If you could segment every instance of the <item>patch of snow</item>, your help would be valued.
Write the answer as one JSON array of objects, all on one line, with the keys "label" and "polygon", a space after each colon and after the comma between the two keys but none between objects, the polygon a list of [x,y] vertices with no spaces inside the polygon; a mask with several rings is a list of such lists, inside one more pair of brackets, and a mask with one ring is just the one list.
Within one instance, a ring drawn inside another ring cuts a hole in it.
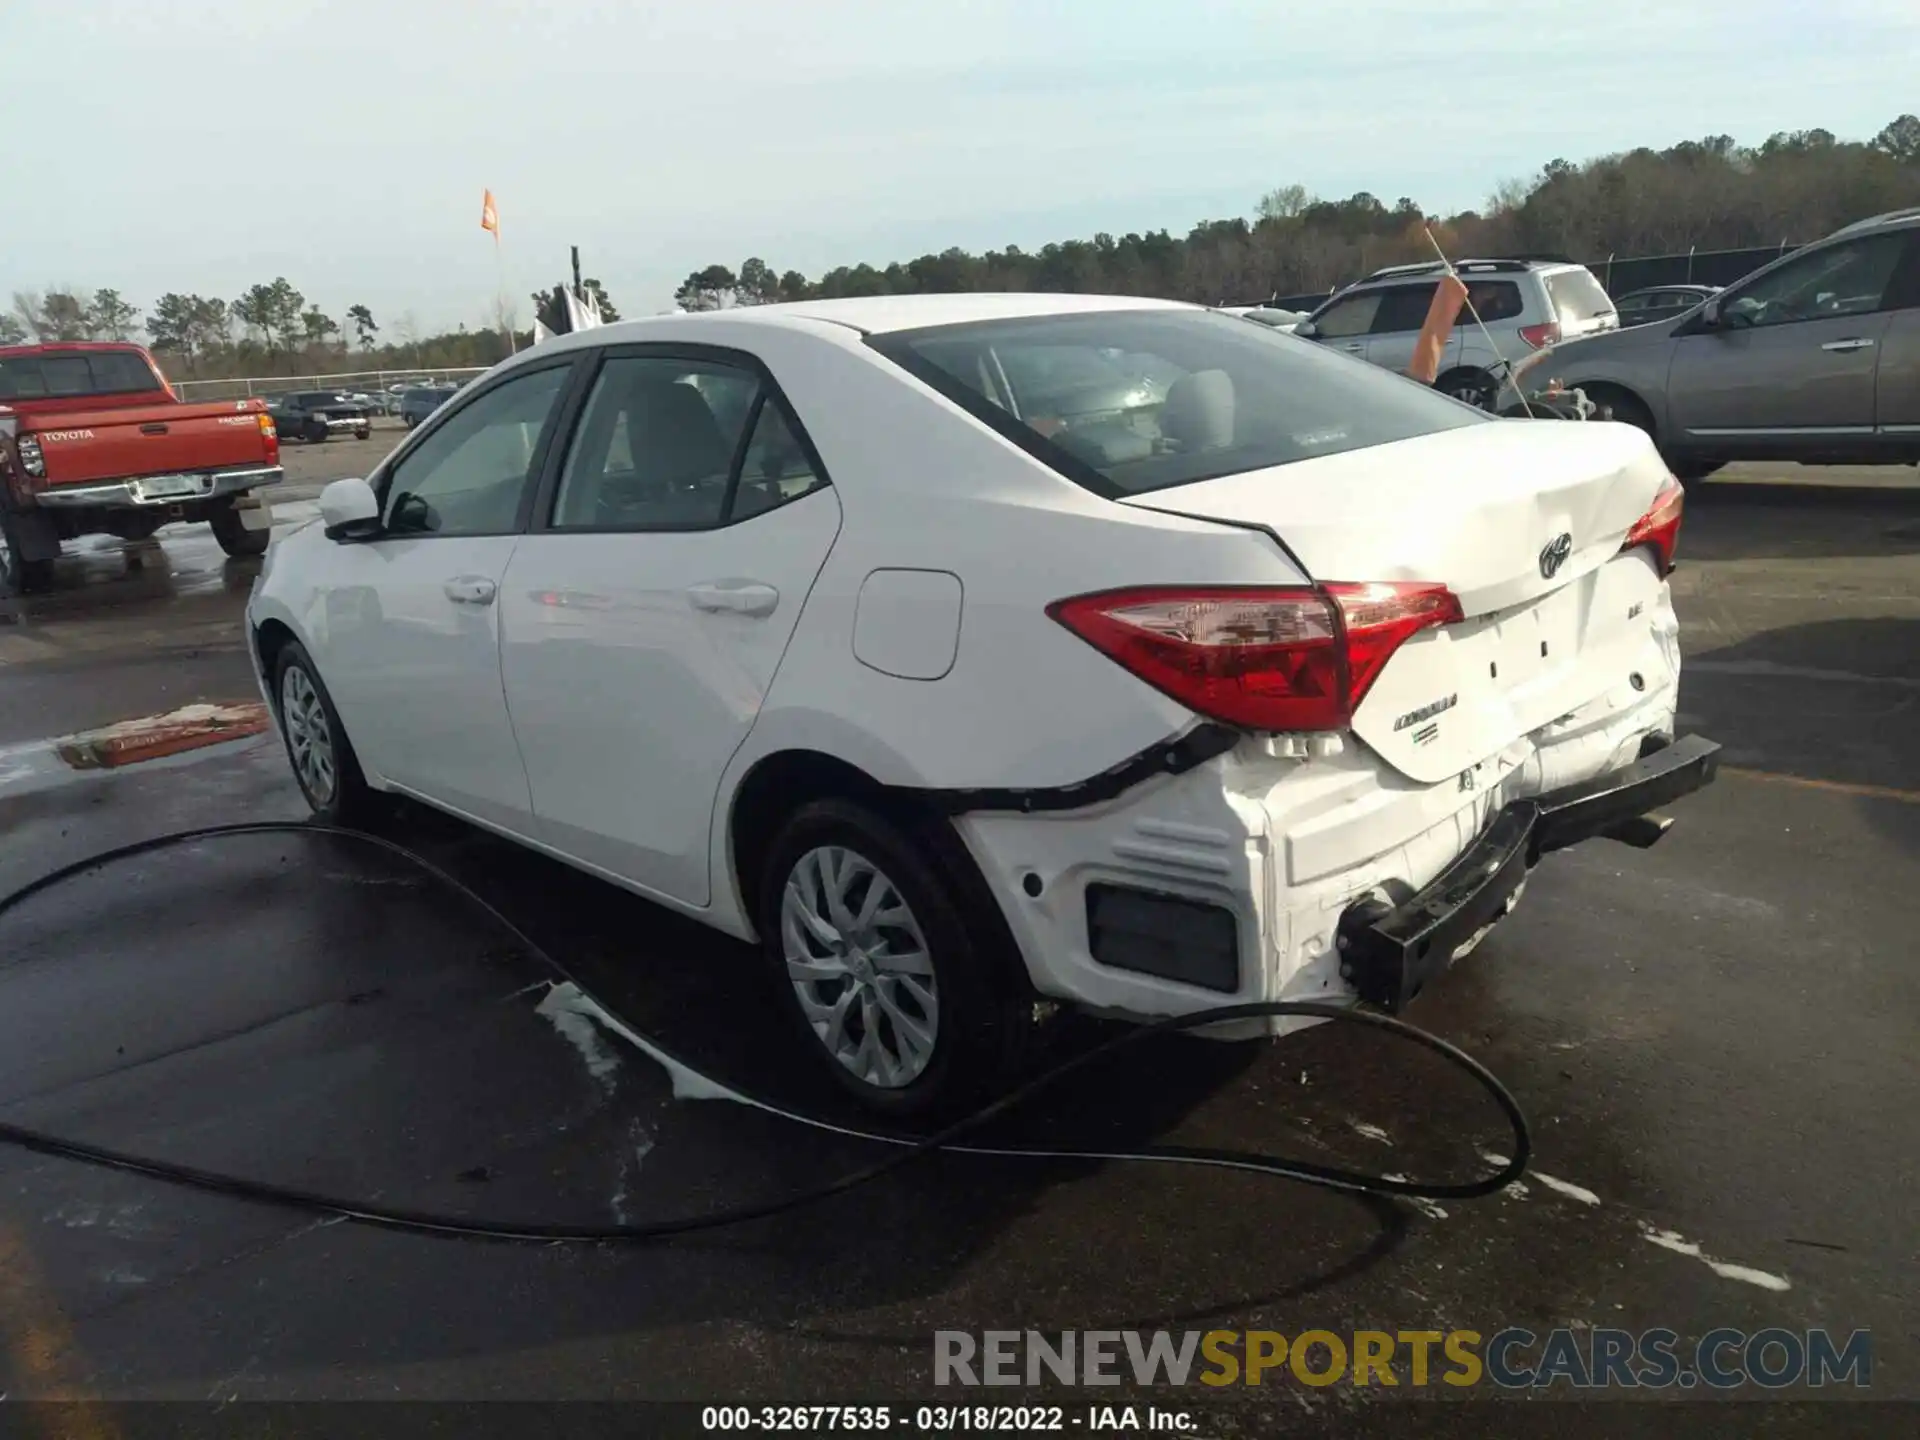
[{"label": "patch of snow", "polygon": [[1385,1130],[1377,1126],[1363,1122],[1354,1121],[1349,1123],[1354,1132],[1368,1139],[1391,1146],[1393,1142]]}]

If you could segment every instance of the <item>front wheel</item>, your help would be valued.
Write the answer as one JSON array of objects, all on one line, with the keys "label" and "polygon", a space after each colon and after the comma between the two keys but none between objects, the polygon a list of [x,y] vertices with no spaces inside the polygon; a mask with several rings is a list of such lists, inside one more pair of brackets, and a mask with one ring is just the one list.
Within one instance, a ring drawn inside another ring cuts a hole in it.
[{"label": "front wheel", "polygon": [[354,432],[354,439],[364,441],[370,438],[371,432],[370,427],[357,428]]},{"label": "front wheel", "polygon": [[0,596],[38,593],[51,588],[54,577],[54,562],[50,559],[30,560],[23,558],[18,522],[8,514],[0,513]]},{"label": "front wheel", "polygon": [[996,965],[994,930],[969,914],[966,901],[905,830],[868,808],[844,800],[823,800],[799,809],[775,840],[761,881],[760,920],[767,957],[806,1046],[845,1090],[870,1109],[897,1117],[949,1114],[992,1093],[1012,1072],[1032,1018]]},{"label": "front wheel", "polygon": [[257,557],[263,555],[269,547],[271,536],[270,528],[250,529],[245,526],[241,512],[230,502],[211,512],[209,519],[210,527],[223,552],[231,557],[240,558]]},{"label": "front wheel", "polygon": [[288,641],[275,660],[275,689],[280,727],[297,783],[317,819],[331,824],[353,826],[370,818],[374,800],[337,712],[307,652],[297,641]]}]

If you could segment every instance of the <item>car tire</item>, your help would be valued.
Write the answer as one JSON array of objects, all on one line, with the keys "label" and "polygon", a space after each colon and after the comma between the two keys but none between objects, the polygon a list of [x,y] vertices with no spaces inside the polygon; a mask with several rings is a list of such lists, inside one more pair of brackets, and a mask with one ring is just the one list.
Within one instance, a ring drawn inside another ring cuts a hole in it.
[{"label": "car tire", "polygon": [[1459,370],[1440,377],[1434,387],[1442,392],[1484,411],[1492,412],[1496,406],[1501,386],[1493,375],[1481,370]]},{"label": "car tire", "polygon": [[[986,922],[907,829],[864,805],[837,798],[808,803],[791,816],[770,846],[759,886],[759,917],[763,945],[773,980],[805,1046],[843,1089],[868,1109],[897,1119],[949,1117],[994,1095],[1018,1069],[1032,1024],[1032,1007],[1008,981],[998,928]],[[891,923],[858,922],[875,904]]]},{"label": "car tire", "polygon": [[371,427],[358,428],[354,432],[354,439],[364,441],[370,438],[371,432]]},{"label": "car tire", "polygon": [[54,561],[50,559],[27,560],[23,558],[19,523],[10,515],[0,512],[0,596],[40,593],[51,588],[54,580]]},{"label": "car tire", "polygon": [[231,558],[249,558],[264,555],[271,540],[270,528],[250,529],[245,526],[241,513],[230,500],[214,509],[208,518],[209,525],[223,552]]},{"label": "car tire", "polygon": [[330,431],[325,421],[313,421],[306,427],[305,438],[308,443],[315,444],[324,443],[329,439]]},{"label": "car tire", "polygon": [[336,709],[307,651],[296,641],[287,642],[274,659],[274,709],[296,781],[316,818],[327,823],[351,827],[363,825],[373,818],[377,798],[367,783]]}]

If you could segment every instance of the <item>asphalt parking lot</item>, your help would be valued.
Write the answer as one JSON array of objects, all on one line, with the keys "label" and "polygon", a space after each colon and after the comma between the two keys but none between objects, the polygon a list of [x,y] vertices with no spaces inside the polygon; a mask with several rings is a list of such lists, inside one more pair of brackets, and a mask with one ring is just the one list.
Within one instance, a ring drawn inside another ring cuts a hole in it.
[{"label": "asphalt parking lot", "polygon": [[[382,1233],[0,1151],[0,1394],[199,1400],[639,1398],[816,1402],[928,1396],[935,1329],[1475,1329],[1872,1330],[1873,1385],[1733,1433],[1888,1433],[1886,1419],[1845,1399],[1920,1400],[1920,1226],[1920,982],[1913,965],[1920,892],[1920,495],[1912,470],[1851,475],[1786,469],[1694,486],[1675,579],[1687,658],[1681,722],[1727,747],[1720,781],[1675,806],[1678,827],[1652,852],[1594,842],[1546,861],[1520,910],[1408,1017],[1474,1052],[1514,1089],[1536,1129],[1536,1174],[1501,1197],[1446,1205],[1397,1205],[1213,1171],[942,1159],[787,1219],[653,1248],[476,1245]],[[808,1133],[729,1101],[679,1098],[664,1069],[569,1010],[567,992],[475,916],[382,859],[325,840],[249,838],[131,860],[0,918],[0,1119],[288,1184],[491,1218],[628,1223],[798,1187],[873,1160],[869,1146]],[[168,768],[10,791],[7,756],[37,739],[189,702],[254,694],[235,624],[253,575],[195,526],[129,555],[106,541],[62,564],[58,589],[0,621],[0,890],[64,861],[172,828],[304,813],[280,752],[267,740]],[[1115,1146],[1160,1141],[1269,1151],[1412,1174],[1462,1174],[1499,1135],[1497,1116],[1402,1051],[1328,1027],[1275,1047],[1170,1041],[1117,1070],[1081,1076],[1013,1124],[1019,1136]],[[411,841],[485,892],[619,1014],[742,1089],[819,1111],[835,1105],[777,1031],[752,953],[601,884],[448,823],[415,820]],[[1288,1385],[1235,1393],[1215,1432],[1259,1434],[1432,1391]],[[366,471],[393,434],[289,451],[282,519],[299,519],[323,480]],[[1441,1429],[1490,1434],[1485,1414],[1447,1406]]]}]

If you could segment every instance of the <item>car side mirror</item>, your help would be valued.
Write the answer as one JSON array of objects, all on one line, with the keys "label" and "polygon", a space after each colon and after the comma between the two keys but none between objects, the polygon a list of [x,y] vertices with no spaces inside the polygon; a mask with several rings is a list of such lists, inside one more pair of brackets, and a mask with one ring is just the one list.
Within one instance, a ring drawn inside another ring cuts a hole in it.
[{"label": "car side mirror", "polygon": [[347,478],[330,483],[319,493],[318,504],[327,538],[342,542],[369,539],[381,532],[381,507],[377,496],[364,478]]},{"label": "car side mirror", "polygon": [[1318,332],[1312,321],[1303,319],[1293,327],[1291,333],[1297,337],[1310,340],[1318,338]]},{"label": "car side mirror", "polygon": [[1699,322],[1704,329],[1720,329],[1723,324],[1723,316],[1721,302],[1718,297],[1709,298],[1700,311]]}]

